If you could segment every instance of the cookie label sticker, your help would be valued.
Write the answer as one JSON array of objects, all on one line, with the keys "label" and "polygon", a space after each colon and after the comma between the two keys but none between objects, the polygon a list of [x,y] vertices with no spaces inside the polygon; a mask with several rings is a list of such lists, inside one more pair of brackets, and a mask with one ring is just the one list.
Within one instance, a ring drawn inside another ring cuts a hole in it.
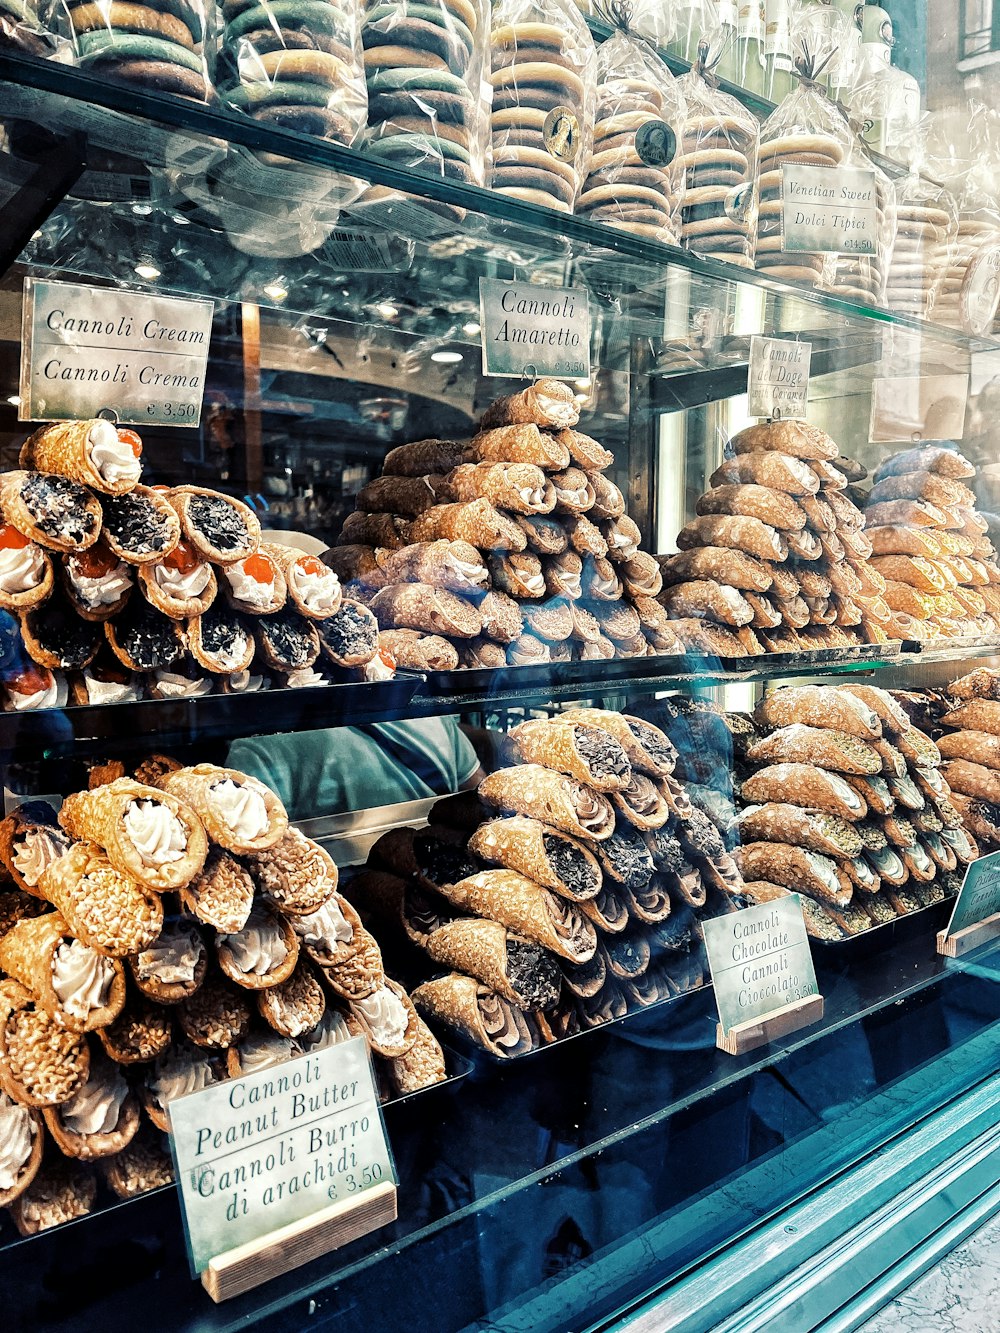
[{"label": "cookie label sticker", "polygon": [[672,128],[666,121],[650,119],[636,129],[634,141],[635,152],[646,165],[654,167],[666,166],[673,161],[676,151],[676,137]]},{"label": "cookie label sticker", "polygon": [[723,204],[726,215],[730,220],[743,224],[747,222],[754,196],[754,184],[750,182],[745,182],[732,187],[727,193],[724,199]]},{"label": "cookie label sticker", "polygon": [[[193,427],[200,421],[215,303],[169,297],[149,292],[136,292],[27,278],[24,287],[18,420],[92,419],[104,410],[113,411],[121,424]],[[160,276],[150,259],[148,277]]]},{"label": "cookie label sticker", "polygon": [[580,127],[578,117],[569,106],[560,105],[552,109],[544,120],[542,129],[544,146],[553,156],[562,161],[574,162],[580,150]]},{"label": "cookie label sticker", "polygon": [[782,224],[783,250],[790,252],[874,255],[878,250],[878,214],[875,171],[870,169],[804,165],[786,161],[782,165]]},{"label": "cookie label sticker", "polygon": [[960,316],[965,332],[978,337],[991,331],[1000,303],[1000,246],[989,246],[980,250],[969,264],[960,290],[959,303]]},{"label": "cookie label sticker", "polygon": [[812,344],[793,339],[752,336],[751,340],[748,379],[748,416],[773,419],[806,419]]},{"label": "cookie label sticker", "polygon": [[590,365],[591,326],[588,293],[582,289],[545,286],[480,278],[480,315],[483,375],[504,377],[549,376],[558,378],[589,379]]}]

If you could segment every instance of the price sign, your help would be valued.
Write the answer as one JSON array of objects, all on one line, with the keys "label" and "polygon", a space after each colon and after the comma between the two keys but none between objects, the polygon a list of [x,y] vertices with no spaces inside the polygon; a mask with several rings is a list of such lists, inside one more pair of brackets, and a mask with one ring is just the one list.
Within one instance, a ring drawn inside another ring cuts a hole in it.
[{"label": "price sign", "polygon": [[121,423],[191,427],[200,421],[214,308],[214,303],[29,278],[25,280],[22,328],[19,419],[30,421],[53,419],[90,419],[105,409],[113,410]]},{"label": "price sign", "polygon": [[748,382],[748,416],[764,418],[804,419],[806,415],[811,357],[811,344],[791,339],[772,338],[753,336],[751,340]]},{"label": "price sign", "polygon": [[493,376],[521,378],[531,374],[567,378],[589,378],[590,352],[590,311],[587,291],[574,288],[548,287],[480,278],[481,331],[483,374]]},{"label": "price sign", "polygon": [[782,168],[782,222],[783,248],[790,252],[830,253],[856,255],[875,255],[878,249],[878,216],[875,173],[872,169],[831,167],[783,163]]},{"label": "price sign", "polygon": [[979,858],[968,866],[947,927],[938,937],[938,952],[953,957],[959,956],[966,951],[1000,935],[1000,851]]},{"label": "price sign", "polygon": [[875,443],[919,442],[923,440],[961,439],[964,434],[969,382],[967,374],[874,378],[872,388],[869,439]]}]

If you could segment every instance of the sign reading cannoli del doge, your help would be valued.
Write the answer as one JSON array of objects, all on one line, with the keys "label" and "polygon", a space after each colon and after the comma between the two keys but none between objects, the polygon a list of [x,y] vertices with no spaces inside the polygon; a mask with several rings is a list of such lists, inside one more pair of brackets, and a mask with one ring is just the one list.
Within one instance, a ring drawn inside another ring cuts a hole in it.
[{"label": "sign reading cannoli del doge", "polygon": [[366,1041],[358,1037],[237,1078],[217,1083],[170,1102],[171,1142],[180,1188],[192,1270],[202,1273],[213,1259],[346,1201],[363,1201],[366,1192],[396,1181]]},{"label": "sign reading cannoli del doge", "polygon": [[751,336],[748,383],[748,415],[752,417],[778,419],[805,419],[807,407],[812,344],[794,339]]},{"label": "sign reading cannoli del doge", "polygon": [[820,166],[786,163],[782,167],[782,225],[783,247],[784,251],[860,255],[875,255],[878,251],[878,207],[875,172],[870,169]]},{"label": "sign reading cannoli del doge", "polygon": [[480,315],[483,371],[485,375],[504,377],[549,376],[559,378],[589,378],[591,330],[588,292],[577,288],[553,287],[480,278]]},{"label": "sign reading cannoli del doge", "polygon": [[18,420],[93,419],[103,412],[114,412],[120,423],[191,427],[199,423],[202,407],[214,309],[212,302],[29,278],[25,279]]}]

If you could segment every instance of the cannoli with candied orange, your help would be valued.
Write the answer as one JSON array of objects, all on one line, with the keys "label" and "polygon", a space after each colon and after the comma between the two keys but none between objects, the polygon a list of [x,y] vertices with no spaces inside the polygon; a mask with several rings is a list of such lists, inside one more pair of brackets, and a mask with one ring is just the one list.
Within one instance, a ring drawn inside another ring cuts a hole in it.
[{"label": "cannoli with candied orange", "polygon": [[[0,526],[0,608],[14,612],[25,611],[43,602],[51,595],[54,584],[54,568],[51,555],[12,526],[5,524]],[[102,618],[120,608],[124,603],[121,595],[108,606],[102,602],[99,607]],[[79,563],[87,554],[82,551],[75,558]],[[121,591],[126,596],[131,586],[129,582]]]},{"label": "cannoli with candied orange", "polygon": [[156,609],[174,620],[184,620],[201,614],[211,606],[217,594],[218,585],[215,573],[210,563],[199,556],[187,542],[181,540],[164,560],[139,566],[138,579],[144,596]]},{"label": "cannoli with candied orange", "polygon": [[178,514],[184,536],[197,554],[219,565],[235,564],[253,554],[260,546],[260,524],[253,510],[235,498],[204,487],[184,485],[172,488],[168,494],[169,502]]},{"label": "cannoli with candied orange", "polygon": [[21,446],[19,462],[22,467],[63,476],[106,495],[121,495],[131,490],[140,479],[142,446],[138,435],[131,429],[118,430],[112,422],[99,418],[87,420],[59,421],[40,427]]},{"label": "cannoli with candied orange", "polygon": [[[223,568],[220,576],[229,604],[236,610],[249,615],[264,615],[277,613],[285,606],[288,596],[288,585],[281,563],[271,551],[264,547],[238,563]],[[328,569],[327,576],[336,578]]]}]

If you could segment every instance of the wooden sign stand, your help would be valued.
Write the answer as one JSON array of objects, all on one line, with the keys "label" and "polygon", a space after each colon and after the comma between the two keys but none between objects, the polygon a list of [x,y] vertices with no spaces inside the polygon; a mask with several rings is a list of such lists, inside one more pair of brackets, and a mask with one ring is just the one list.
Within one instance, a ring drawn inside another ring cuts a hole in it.
[{"label": "wooden sign stand", "polygon": [[717,1024],[716,1043],[718,1048],[732,1055],[743,1054],[820,1020],[824,1012],[824,1001],[822,995],[813,995],[794,1002],[761,1018],[750,1020],[725,1031],[721,1023]]},{"label": "wooden sign stand", "polygon": [[957,958],[984,944],[1000,937],[1000,913],[996,913],[977,923],[949,935],[946,929],[941,931],[936,936],[938,954],[951,958]]},{"label": "wooden sign stand", "polygon": [[230,1250],[213,1258],[201,1275],[202,1284],[215,1303],[228,1300],[397,1219],[397,1189],[395,1183],[387,1182],[367,1190],[357,1199],[345,1199],[309,1217],[290,1224],[256,1240]]}]

